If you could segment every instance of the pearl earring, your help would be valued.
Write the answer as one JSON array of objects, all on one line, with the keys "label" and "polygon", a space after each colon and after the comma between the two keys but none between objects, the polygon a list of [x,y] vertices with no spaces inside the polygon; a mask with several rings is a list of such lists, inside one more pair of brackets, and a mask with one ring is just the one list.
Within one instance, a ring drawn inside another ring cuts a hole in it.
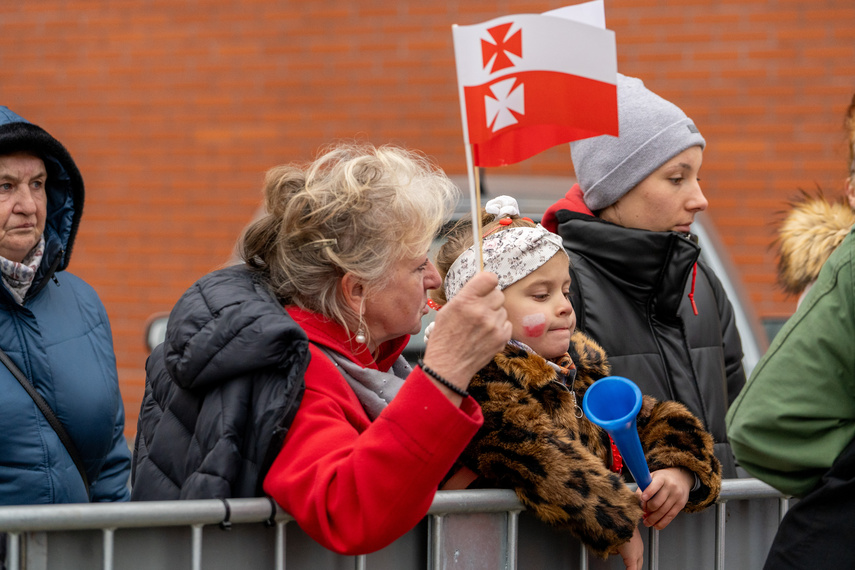
[{"label": "pearl earring", "polygon": [[366,342],[366,337],[364,329],[360,326],[355,337],[355,341],[360,344],[365,344]]}]

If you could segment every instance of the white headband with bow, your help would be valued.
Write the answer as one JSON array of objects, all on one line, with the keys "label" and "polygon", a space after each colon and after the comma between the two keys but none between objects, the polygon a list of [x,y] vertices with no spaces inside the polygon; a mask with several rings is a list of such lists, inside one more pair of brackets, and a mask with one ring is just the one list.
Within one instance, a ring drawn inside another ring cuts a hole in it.
[{"label": "white headband with bow", "polygon": [[[525,277],[546,263],[559,251],[567,255],[564,250],[562,238],[539,225],[535,227],[520,227],[501,230],[484,237],[482,245],[484,265],[484,270],[492,272],[498,276],[500,289],[504,289]],[[473,246],[465,251],[454,261],[446,275],[445,286],[446,299],[451,300],[477,272],[479,267],[477,249]]]}]

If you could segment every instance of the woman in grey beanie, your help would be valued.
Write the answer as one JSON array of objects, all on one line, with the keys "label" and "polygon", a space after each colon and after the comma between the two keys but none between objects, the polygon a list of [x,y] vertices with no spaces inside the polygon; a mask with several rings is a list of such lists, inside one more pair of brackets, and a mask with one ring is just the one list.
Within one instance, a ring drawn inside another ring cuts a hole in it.
[{"label": "woman in grey beanie", "polygon": [[644,393],[661,400],[679,400],[704,422],[716,441],[716,454],[722,464],[724,477],[736,477],[736,464],[726,436],[724,419],[729,405],[745,383],[741,343],[730,302],[713,270],[698,260],[700,249],[690,231],[695,215],[709,206],[698,182],[705,142],[695,124],[680,108],[648,90],[640,79],[618,75],[619,137],[601,136],[570,143],[578,183],[546,212],[542,224],[562,236],[572,263],[571,271],[578,327],[599,342],[608,353],[614,374],[633,379]]}]

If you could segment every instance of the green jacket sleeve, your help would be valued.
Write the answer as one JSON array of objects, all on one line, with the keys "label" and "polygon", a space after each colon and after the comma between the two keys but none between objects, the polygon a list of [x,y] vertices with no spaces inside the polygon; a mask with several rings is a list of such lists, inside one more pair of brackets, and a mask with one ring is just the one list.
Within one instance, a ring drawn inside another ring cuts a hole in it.
[{"label": "green jacket sleeve", "polygon": [[846,238],[825,264],[816,283],[805,300],[778,335],[727,414],[728,437],[737,460],[751,474],[789,495],[802,496],[814,488],[842,450],[855,436],[855,279],[855,231]]}]

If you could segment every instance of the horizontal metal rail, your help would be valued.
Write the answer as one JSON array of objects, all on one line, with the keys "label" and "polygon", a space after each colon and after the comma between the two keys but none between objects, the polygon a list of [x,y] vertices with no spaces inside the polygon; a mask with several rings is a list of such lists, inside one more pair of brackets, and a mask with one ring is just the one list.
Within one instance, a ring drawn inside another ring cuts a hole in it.
[{"label": "horizontal metal rail", "polygon": [[[102,530],[103,570],[112,570],[114,562],[114,532],[119,529],[169,527],[183,526],[191,529],[192,569],[202,568],[202,528],[207,525],[266,523],[276,526],[275,543],[276,569],[284,568],[285,525],[295,520],[267,498],[247,499],[163,501],[116,503],[8,506],[0,508],[0,532],[9,533],[8,570],[19,570],[21,556],[19,540],[21,534],[86,530]],[[507,569],[516,568],[518,514],[525,509],[512,490],[438,491],[427,514],[431,522],[428,538],[432,567],[440,568],[439,553],[443,552],[443,519],[450,515],[506,514],[504,543],[506,547]],[[716,506],[715,543],[715,569],[724,568],[726,506],[728,501],[762,499],[776,499],[780,500],[778,523],[788,508],[788,499],[775,489],[756,479],[732,479],[724,481]],[[651,529],[648,539],[648,568],[658,570],[659,531]],[[587,568],[587,550],[582,547],[579,562],[582,569]],[[354,561],[357,569],[366,568],[366,556],[357,556]]]},{"label": "horizontal metal rail", "polygon": [[745,478],[743,479],[727,479],[722,481],[722,487],[717,502],[721,503],[733,500],[768,499],[786,497],[781,492],[767,484],[757,479],[751,478]]},{"label": "horizontal metal rail", "polygon": [[[185,500],[181,501],[149,501],[143,502],[8,506],[0,507],[0,532],[44,531],[173,526],[212,525],[221,524],[226,518],[226,505],[223,500]],[[515,493],[509,490],[464,490],[438,492],[427,514],[493,513],[524,510]],[[264,522],[271,519],[272,509],[270,501],[264,498],[248,498],[244,499],[226,499],[230,512],[229,521],[233,523],[251,523]],[[275,522],[289,522],[295,520],[276,505]]]},{"label": "horizontal metal rail", "polygon": [[[0,532],[45,531],[174,526],[215,525],[226,520],[226,505],[223,500],[188,500],[184,501],[164,501],[109,503],[10,506],[0,507]],[[265,498],[227,499],[230,512],[229,523],[249,523],[264,522],[270,519],[273,512],[271,502]],[[289,522],[294,519],[277,506],[274,517],[276,522]]]}]

